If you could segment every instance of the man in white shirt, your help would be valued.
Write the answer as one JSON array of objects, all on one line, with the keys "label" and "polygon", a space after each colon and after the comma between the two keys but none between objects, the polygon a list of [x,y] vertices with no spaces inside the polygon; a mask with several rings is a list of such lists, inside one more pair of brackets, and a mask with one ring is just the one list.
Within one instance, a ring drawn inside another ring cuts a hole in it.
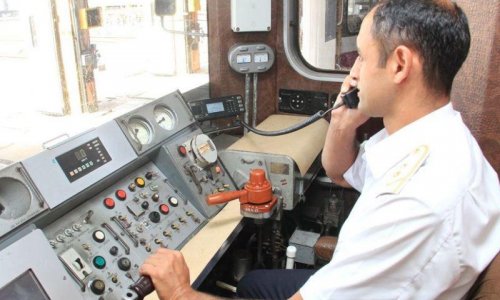
[{"label": "man in white shirt", "polygon": [[[470,46],[470,37],[467,20],[461,9],[447,0],[387,0],[380,3],[364,18],[357,41],[359,56],[342,88],[343,93],[353,87],[358,87],[360,100],[358,109],[340,108],[333,112],[322,156],[322,162],[328,176],[341,185],[359,190],[361,195],[341,230],[333,259],[308,279],[309,273],[299,278],[272,276],[273,270],[250,274],[237,288],[242,297],[308,299],[460,299],[465,295],[479,274],[500,250],[500,188],[497,174],[486,160],[476,142],[450,103],[450,93],[453,80],[466,57]],[[145,262],[140,272],[151,276],[161,299],[195,299],[212,298],[190,289],[186,267],[180,254],[169,250],[162,250]],[[358,147],[355,138],[356,130],[369,117],[383,117],[384,129]],[[169,285],[169,273],[180,272],[180,279]],[[279,293],[268,293],[269,288],[275,288]],[[290,284],[285,288],[281,283],[286,281]]]}]

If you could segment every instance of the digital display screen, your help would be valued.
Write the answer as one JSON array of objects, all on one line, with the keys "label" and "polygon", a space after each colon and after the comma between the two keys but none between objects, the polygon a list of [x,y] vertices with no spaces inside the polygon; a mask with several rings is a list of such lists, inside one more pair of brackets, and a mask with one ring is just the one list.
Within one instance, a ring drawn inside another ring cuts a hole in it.
[{"label": "digital display screen", "polygon": [[82,177],[98,168],[112,160],[106,149],[102,144],[99,138],[95,138],[57,157],[56,160],[62,169],[69,181],[72,182]]},{"label": "digital display screen", "polygon": [[0,299],[19,299],[42,300],[50,300],[50,299],[42,287],[32,270],[28,270],[0,289]]},{"label": "digital display screen", "polygon": [[217,102],[215,103],[210,103],[206,104],[207,112],[208,113],[215,113],[224,111],[224,107],[223,102]]}]

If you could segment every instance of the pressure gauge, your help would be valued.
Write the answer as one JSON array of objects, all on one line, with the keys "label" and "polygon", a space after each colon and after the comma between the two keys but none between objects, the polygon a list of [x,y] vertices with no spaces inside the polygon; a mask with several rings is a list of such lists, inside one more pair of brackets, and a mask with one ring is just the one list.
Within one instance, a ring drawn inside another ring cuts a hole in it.
[{"label": "pressure gauge", "polygon": [[131,118],[128,122],[128,128],[129,132],[135,141],[142,145],[144,145],[148,144],[152,141],[153,135],[153,131],[151,125],[146,121],[140,118]]},{"label": "pressure gauge", "polygon": [[166,130],[171,130],[175,127],[176,121],[175,115],[172,110],[164,106],[156,106],[154,110],[154,116],[156,121],[158,125]]},{"label": "pressure gauge", "polygon": [[202,169],[209,165],[213,163],[217,160],[217,150],[213,142],[206,134],[200,134],[192,138],[191,143],[191,149],[194,151],[196,164]]}]

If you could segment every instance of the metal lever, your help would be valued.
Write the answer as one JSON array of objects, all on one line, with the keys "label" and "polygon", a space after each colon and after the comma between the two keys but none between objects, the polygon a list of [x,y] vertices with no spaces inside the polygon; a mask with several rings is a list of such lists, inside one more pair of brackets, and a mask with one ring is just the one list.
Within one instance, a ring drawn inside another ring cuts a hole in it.
[{"label": "metal lever", "polygon": [[146,296],[155,290],[154,286],[151,279],[147,276],[141,276],[137,281],[132,284],[129,288],[136,292],[138,297],[136,298],[137,300],[141,300]]}]

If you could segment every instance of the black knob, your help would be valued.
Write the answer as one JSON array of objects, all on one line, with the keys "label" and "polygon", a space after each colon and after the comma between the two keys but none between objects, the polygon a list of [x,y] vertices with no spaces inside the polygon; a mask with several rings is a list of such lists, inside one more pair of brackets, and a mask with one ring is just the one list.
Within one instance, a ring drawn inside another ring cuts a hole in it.
[{"label": "black knob", "polygon": [[151,198],[153,198],[151,199],[155,202],[158,202],[160,198],[158,193],[154,193]]},{"label": "black knob", "polygon": [[110,248],[109,253],[114,256],[116,256],[118,252],[118,248],[115,246],[114,246]]},{"label": "black knob", "polygon": [[141,207],[146,210],[148,209],[149,205],[150,204],[146,201],[145,201],[141,203]]},{"label": "black knob", "polygon": [[97,295],[101,295],[104,293],[105,289],[105,282],[99,279],[95,279],[97,280],[92,281],[90,287],[91,291],[95,294]]},{"label": "black knob", "polygon": [[154,291],[154,286],[150,278],[150,277],[145,276],[141,276],[136,282],[132,284],[129,288],[136,292],[138,296],[138,299],[142,299],[147,295]]},{"label": "black knob", "polygon": [[124,271],[128,271],[131,267],[131,261],[127,257],[123,257],[118,260],[118,266],[120,270]]},{"label": "black knob", "polygon": [[160,220],[160,213],[156,211],[154,211],[149,214],[149,219],[154,223],[158,223]]},{"label": "black knob", "polygon": [[151,180],[153,176],[153,172],[149,171],[145,174],[146,179]]}]

